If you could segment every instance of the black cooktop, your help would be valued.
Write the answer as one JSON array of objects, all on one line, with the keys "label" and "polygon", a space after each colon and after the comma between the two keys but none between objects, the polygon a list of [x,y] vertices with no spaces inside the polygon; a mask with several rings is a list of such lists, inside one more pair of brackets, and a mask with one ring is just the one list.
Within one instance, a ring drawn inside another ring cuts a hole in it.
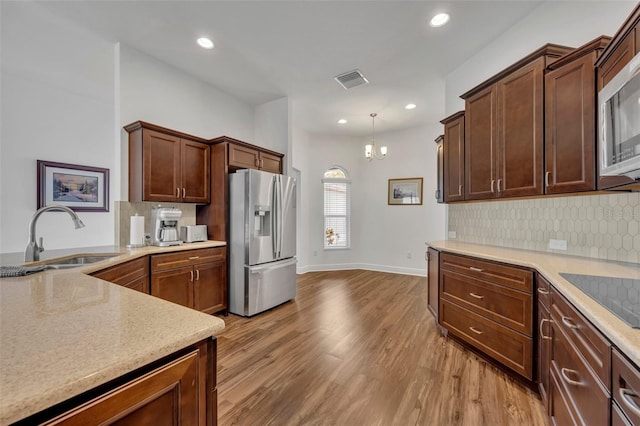
[{"label": "black cooktop", "polygon": [[560,273],[560,275],[617,316],[633,328],[640,328],[640,279],[631,279],[608,277],[563,273]]}]

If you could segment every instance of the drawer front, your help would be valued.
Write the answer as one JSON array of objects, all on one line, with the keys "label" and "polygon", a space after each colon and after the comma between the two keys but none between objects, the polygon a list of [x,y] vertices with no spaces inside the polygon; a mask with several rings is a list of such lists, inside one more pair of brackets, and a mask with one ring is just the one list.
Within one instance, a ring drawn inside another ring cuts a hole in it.
[{"label": "drawer front", "polygon": [[440,311],[441,325],[450,332],[521,375],[532,380],[532,339],[448,301],[444,299],[440,299]]},{"label": "drawer front", "polygon": [[559,390],[572,407],[572,411],[581,424],[609,425],[609,413],[610,401],[609,394],[600,381],[579,354],[552,314],[552,334],[553,338],[552,345],[552,358],[551,367],[556,378]]},{"label": "drawer front", "polygon": [[567,426],[580,424],[575,419],[575,415],[570,407],[570,403],[567,399],[567,395],[561,392],[559,384],[560,379],[556,376],[553,370],[550,373],[550,400],[549,414],[551,418],[551,423],[555,426]]},{"label": "drawer front", "polygon": [[226,258],[226,247],[218,247],[216,248],[212,248],[193,250],[184,251],[164,254],[154,255],[151,256],[151,267],[152,271],[171,269],[204,263],[220,261],[224,261]]},{"label": "drawer front", "polygon": [[525,293],[450,271],[443,271],[441,275],[441,296],[463,307],[522,333],[528,336],[532,336],[532,293]]},{"label": "drawer front", "polygon": [[149,272],[149,263],[148,259],[145,255],[144,257],[137,259],[96,272],[90,275],[119,285],[124,285],[140,278],[148,276]]},{"label": "drawer front", "polygon": [[625,416],[617,405],[616,403],[612,403],[612,426],[633,426],[633,425]]},{"label": "drawer front", "polygon": [[548,309],[551,305],[550,304],[550,284],[543,276],[538,274],[536,279],[537,289],[536,291],[538,300],[541,303]]},{"label": "drawer front", "polygon": [[640,425],[640,373],[637,368],[633,365],[614,348],[612,352],[612,369],[613,373],[612,388],[612,396],[627,417],[633,424]]},{"label": "drawer front", "polygon": [[533,272],[529,270],[489,261],[446,253],[442,253],[441,258],[441,270],[447,270],[459,273],[527,292],[531,292],[533,287]]},{"label": "drawer front", "polygon": [[554,325],[563,330],[573,345],[595,373],[608,391],[610,391],[611,375],[611,346],[607,339],[562,296],[551,286],[551,314]]}]

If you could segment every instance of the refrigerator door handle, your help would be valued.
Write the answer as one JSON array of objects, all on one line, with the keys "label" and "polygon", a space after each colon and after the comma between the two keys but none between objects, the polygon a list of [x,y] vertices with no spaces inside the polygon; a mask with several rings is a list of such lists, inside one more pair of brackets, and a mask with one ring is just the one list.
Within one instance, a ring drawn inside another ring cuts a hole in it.
[{"label": "refrigerator door handle", "polygon": [[271,192],[272,190],[271,199],[271,231],[272,251],[273,259],[277,259],[277,191],[276,178],[274,175],[271,182]]},{"label": "refrigerator door handle", "polygon": [[291,258],[291,259],[284,261],[276,262],[272,263],[259,267],[250,267],[250,273],[252,274],[256,274],[261,273],[267,270],[288,266],[297,263],[297,259],[295,258]]},{"label": "refrigerator door handle", "polygon": [[283,235],[284,208],[283,201],[283,192],[282,177],[278,175],[276,179],[278,184],[278,208],[277,212],[278,222],[277,255],[277,258],[281,258],[282,245]]}]

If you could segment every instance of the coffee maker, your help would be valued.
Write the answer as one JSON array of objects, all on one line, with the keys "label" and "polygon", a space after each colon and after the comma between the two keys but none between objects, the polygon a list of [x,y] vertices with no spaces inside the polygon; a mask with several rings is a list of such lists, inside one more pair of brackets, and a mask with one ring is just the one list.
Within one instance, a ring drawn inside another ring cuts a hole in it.
[{"label": "coffee maker", "polygon": [[179,238],[178,221],[181,217],[182,213],[180,209],[172,207],[162,207],[159,205],[152,208],[152,217],[153,231],[151,237],[151,244],[155,246],[165,247],[168,246],[180,245],[183,243]]}]

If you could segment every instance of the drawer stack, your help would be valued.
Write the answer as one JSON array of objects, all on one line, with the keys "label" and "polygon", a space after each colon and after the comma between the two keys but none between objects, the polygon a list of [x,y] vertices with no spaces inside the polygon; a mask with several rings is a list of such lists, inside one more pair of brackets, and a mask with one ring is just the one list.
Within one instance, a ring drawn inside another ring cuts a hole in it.
[{"label": "drawer stack", "polygon": [[529,380],[533,378],[533,272],[528,269],[442,252],[440,264],[440,316],[441,324],[450,333],[486,354]]},{"label": "drawer stack", "polygon": [[551,365],[550,414],[555,424],[583,424],[606,425],[610,424],[611,347],[609,341],[561,295],[551,286],[551,304],[552,354]]}]

